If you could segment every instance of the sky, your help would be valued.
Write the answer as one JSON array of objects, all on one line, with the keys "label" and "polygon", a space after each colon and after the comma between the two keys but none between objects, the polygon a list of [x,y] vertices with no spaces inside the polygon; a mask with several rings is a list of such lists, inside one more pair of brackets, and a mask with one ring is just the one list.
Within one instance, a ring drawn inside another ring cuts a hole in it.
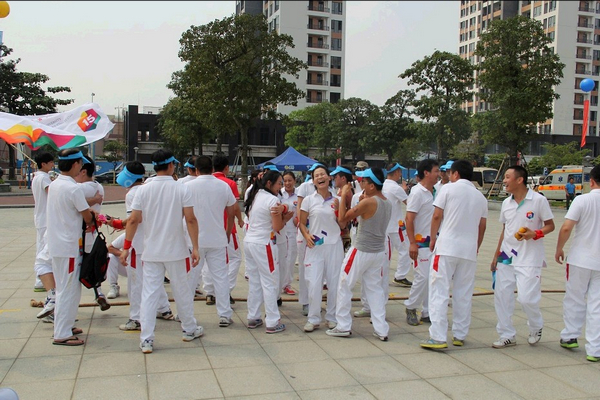
[{"label": "sky", "polygon": [[[26,2],[9,0],[10,14],[0,21],[4,44],[13,49],[12,59],[20,58],[19,71],[44,73],[50,77],[49,86],[68,86],[73,91],[56,97],[74,99],[75,106],[87,103],[93,99],[106,114],[116,114],[129,105],[162,107],[174,95],[167,87],[172,73],[184,67],[178,56],[180,36],[192,25],[200,25],[235,14],[235,1],[161,1],[107,1],[103,2],[63,1]],[[459,1],[348,1],[346,8],[346,44],[345,98],[360,97],[381,106],[399,90],[408,88],[407,83],[398,76],[414,62],[438,50],[456,53],[458,49],[458,31]],[[59,111],[69,110],[72,106],[59,106]]]}]

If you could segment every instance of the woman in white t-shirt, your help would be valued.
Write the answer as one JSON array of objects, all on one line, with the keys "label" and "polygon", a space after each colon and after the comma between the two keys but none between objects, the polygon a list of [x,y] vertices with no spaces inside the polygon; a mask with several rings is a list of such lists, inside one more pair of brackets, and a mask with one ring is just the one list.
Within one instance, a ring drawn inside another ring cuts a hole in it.
[{"label": "woman in white t-shirt", "polygon": [[[281,231],[281,236],[285,241],[285,247],[279,243],[278,242],[281,269],[280,278],[280,289],[284,294],[295,295],[296,291],[292,289],[291,285],[293,276],[294,268],[297,256],[297,250],[296,239],[298,222],[297,213],[297,209],[298,197],[295,188],[296,179],[293,171],[287,171],[283,173],[283,179],[284,189],[280,192],[281,202],[287,206],[288,211],[293,213],[292,217]],[[284,258],[280,249],[285,248],[285,257]]]},{"label": "woman in white t-shirt", "polygon": [[305,268],[305,278],[307,285],[309,301],[308,319],[303,331],[310,332],[319,327],[321,320],[322,287],[325,278],[330,288],[327,293],[327,305],[325,318],[328,322],[328,326],[331,330],[336,327],[336,308],[337,286],[344,254],[340,226],[337,221],[337,210],[339,206],[339,199],[329,192],[330,178],[328,170],[322,166],[318,166],[313,172],[313,183],[317,191],[303,199],[299,215],[299,227],[306,242],[307,246],[304,262]]},{"label": "woman in white t-shirt", "polygon": [[246,263],[246,272],[249,283],[249,291],[247,301],[248,312],[247,316],[249,329],[254,329],[264,324],[262,322],[260,308],[263,303],[265,308],[266,333],[277,333],[285,330],[285,325],[281,323],[277,302],[279,295],[279,270],[277,252],[274,241],[276,231],[280,231],[294,213],[288,212],[282,212],[283,206],[280,206],[277,195],[282,185],[282,177],[280,173],[271,170],[265,172],[263,176],[253,184],[245,204],[245,213],[248,218],[247,229],[244,240],[244,252]]}]

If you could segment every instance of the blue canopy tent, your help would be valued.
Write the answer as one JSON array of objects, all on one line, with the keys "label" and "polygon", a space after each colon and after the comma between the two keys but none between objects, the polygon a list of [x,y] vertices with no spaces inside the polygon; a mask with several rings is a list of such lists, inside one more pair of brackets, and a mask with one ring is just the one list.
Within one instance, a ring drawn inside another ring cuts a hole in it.
[{"label": "blue canopy tent", "polygon": [[[317,161],[303,155],[296,150],[292,147],[288,147],[285,151],[276,157],[268,161],[276,165],[277,169],[281,171],[287,170],[294,171],[308,171],[309,167]],[[257,165],[257,168],[262,168],[266,162]]]}]

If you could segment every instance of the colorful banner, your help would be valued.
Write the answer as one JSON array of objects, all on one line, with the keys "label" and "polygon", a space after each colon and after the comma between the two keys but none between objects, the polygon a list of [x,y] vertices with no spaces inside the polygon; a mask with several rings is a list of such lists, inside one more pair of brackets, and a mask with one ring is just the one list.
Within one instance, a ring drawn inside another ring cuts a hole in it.
[{"label": "colorful banner", "polygon": [[112,130],[114,125],[96,103],[88,103],[66,112],[34,116],[19,116],[12,114],[0,112],[0,138],[11,144],[23,143],[33,150],[47,144],[57,149],[72,148],[90,144],[106,137]]},{"label": "colorful banner", "polygon": [[[583,118],[583,122],[582,135],[580,148],[584,147],[586,143],[586,137],[588,129],[589,113],[589,98],[584,101]],[[587,94],[584,96],[589,97]]]}]

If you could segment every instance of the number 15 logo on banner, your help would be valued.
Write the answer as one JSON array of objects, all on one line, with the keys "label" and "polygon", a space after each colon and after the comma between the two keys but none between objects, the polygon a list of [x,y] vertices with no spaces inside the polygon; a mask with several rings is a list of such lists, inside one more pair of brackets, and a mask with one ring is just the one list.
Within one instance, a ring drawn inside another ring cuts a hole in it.
[{"label": "number 15 logo on banner", "polygon": [[89,110],[82,112],[81,117],[77,123],[83,132],[87,132],[96,128],[100,119],[100,117],[93,109],[89,109]]}]

